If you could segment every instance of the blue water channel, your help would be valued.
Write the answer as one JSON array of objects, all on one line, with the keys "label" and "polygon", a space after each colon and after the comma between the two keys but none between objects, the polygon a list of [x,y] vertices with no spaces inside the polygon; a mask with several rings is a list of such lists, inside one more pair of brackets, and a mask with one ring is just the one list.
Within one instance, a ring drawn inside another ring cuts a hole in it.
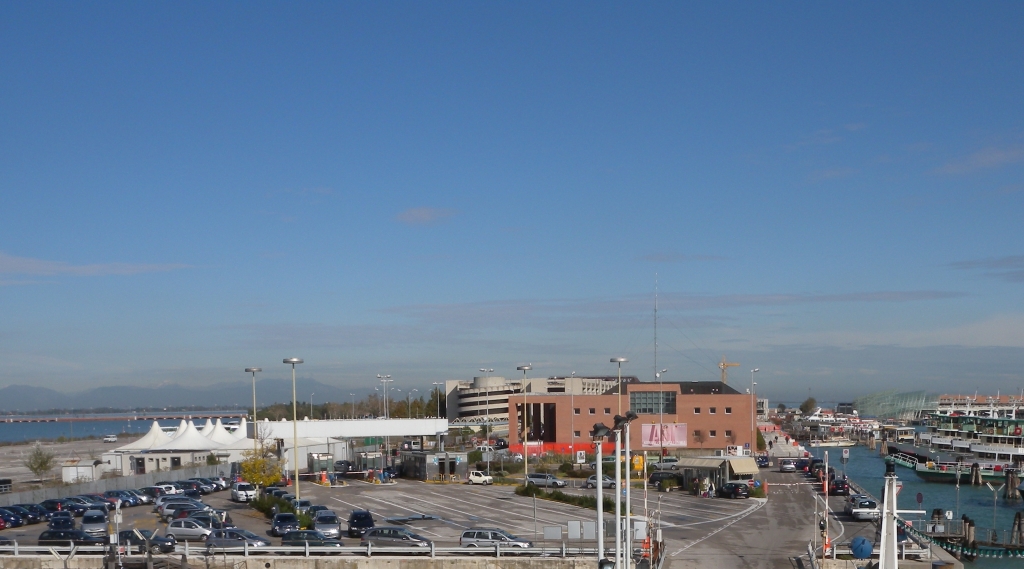
[{"label": "blue water channel", "polygon": [[[1024,509],[1024,501],[1010,502],[1003,500],[1001,491],[993,509],[993,492],[986,486],[971,486],[962,481],[958,492],[955,484],[931,483],[924,481],[909,469],[897,466],[896,473],[904,485],[899,497],[899,510],[921,509],[928,512],[920,517],[929,518],[932,509],[937,508],[954,511],[954,520],[965,514],[974,519],[980,535],[982,528],[993,528],[993,511],[995,515],[995,528],[1001,530],[1011,529],[1015,513]],[[820,457],[828,450],[830,464],[839,472],[845,471],[852,480],[876,497],[881,498],[885,465],[878,453],[863,446],[850,447],[850,461],[844,466],[840,463],[841,449],[813,449],[812,455]],[[964,562],[966,567],[981,568],[995,568],[1022,567],[1021,559],[979,559],[974,562]],[[917,494],[922,497],[920,509],[917,502]],[[903,515],[907,519],[917,519],[915,515]]]},{"label": "blue water channel", "polygon": [[[145,433],[151,428],[152,420],[136,421],[126,419],[110,421],[70,421],[35,423],[10,423],[0,422],[0,442],[28,442],[40,440],[55,440],[62,436],[66,438],[100,437],[110,434],[135,433]],[[161,426],[176,427],[180,424],[180,420],[159,421]],[[205,419],[199,425],[205,424]]]}]

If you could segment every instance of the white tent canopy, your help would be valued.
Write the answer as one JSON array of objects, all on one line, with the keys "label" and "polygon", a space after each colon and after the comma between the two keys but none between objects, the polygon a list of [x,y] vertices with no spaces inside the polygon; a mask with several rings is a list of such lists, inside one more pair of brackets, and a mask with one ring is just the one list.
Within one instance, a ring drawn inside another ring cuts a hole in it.
[{"label": "white tent canopy", "polygon": [[220,445],[225,445],[233,443],[237,440],[234,435],[228,432],[223,425],[220,419],[218,418],[213,428],[207,433],[204,434],[209,440]]},{"label": "white tent canopy", "polygon": [[212,450],[221,446],[221,445],[203,436],[195,427],[191,422],[188,422],[186,428],[171,441],[163,445],[156,447],[152,450],[160,451],[173,450]]},{"label": "white tent canopy", "polygon": [[235,438],[240,440],[244,440],[248,439],[247,432],[247,421],[245,417],[242,417],[236,430],[233,434]]},{"label": "white tent canopy", "polygon": [[165,444],[171,440],[168,436],[162,429],[157,421],[154,421],[149,431],[144,436],[137,440],[120,447],[116,451],[123,451],[146,450],[151,448]]},{"label": "white tent canopy", "polygon": [[176,431],[171,435],[171,439],[177,438],[179,436],[184,433],[187,429],[188,424],[185,419],[182,419]]},{"label": "white tent canopy", "polygon": [[208,437],[212,432],[214,428],[214,425],[210,418],[207,418],[206,424],[199,430],[200,434]]}]

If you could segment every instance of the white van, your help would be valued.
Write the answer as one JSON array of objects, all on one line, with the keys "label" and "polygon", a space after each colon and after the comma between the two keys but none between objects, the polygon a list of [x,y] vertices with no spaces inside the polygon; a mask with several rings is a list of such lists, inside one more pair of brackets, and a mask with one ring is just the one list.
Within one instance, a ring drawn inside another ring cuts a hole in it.
[{"label": "white van", "polygon": [[116,443],[118,440],[117,435],[113,434],[109,434],[111,435],[105,435],[103,439],[104,444],[105,443]]}]

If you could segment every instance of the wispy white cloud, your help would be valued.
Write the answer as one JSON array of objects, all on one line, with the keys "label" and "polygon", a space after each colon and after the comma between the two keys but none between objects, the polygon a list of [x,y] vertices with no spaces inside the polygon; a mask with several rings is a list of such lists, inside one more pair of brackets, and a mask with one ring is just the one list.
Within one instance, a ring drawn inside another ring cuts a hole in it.
[{"label": "wispy white cloud", "polygon": [[808,181],[814,183],[843,178],[847,177],[857,172],[857,170],[852,168],[834,168],[828,169],[818,170],[810,173],[807,178]]},{"label": "wispy white cloud", "polygon": [[938,172],[948,174],[961,174],[983,169],[995,168],[1024,161],[1024,144],[1005,147],[988,147],[977,151],[966,157],[950,162],[938,169]]},{"label": "wispy white cloud", "polygon": [[[76,265],[65,262],[19,257],[0,252],[0,274],[9,274],[47,276],[58,276],[62,275],[79,276],[126,275],[143,273],[172,271],[191,267],[185,264],[147,264],[111,263]],[[7,281],[13,284],[29,284],[29,281]]]},{"label": "wispy white cloud", "polygon": [[396,218],[398,221],[407,225],[422,226],[435,224],[446,220],[458,213],[452,209],[427,207],[409,208],[397,214]]},{"label": "wispy white cloud", "polygon": [[674,263],[698,261],[715,261],[726,259],[720,256],[696,254],[668,253],[655,253],[639,256],[638,260],[655,263]]},{"label": "wispy white cloud", "polygon": [[1024,255],[1009,256],[961,261],[950,263],[949,267],[959,270],[969,270],[982,271],[983,275],[1011,282],[1024,282]]}]

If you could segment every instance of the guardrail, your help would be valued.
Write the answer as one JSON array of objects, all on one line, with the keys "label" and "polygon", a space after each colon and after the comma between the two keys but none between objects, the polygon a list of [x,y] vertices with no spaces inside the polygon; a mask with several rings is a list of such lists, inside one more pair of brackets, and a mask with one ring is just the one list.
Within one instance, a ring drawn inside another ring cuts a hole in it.
[{"label": "guardrail", "polygon": [[[435,557],[441,556],[448,557],[484,556],[492,557],[513,556],[564,558],[577,557],[597,558],[597,548],[570,547],[564,543],[559,547],[533,547],[525,548],[504,546],[484,547],[438,547],[432,544],[428,547],[392,547],[367,545],[361,546],[328,547],[310,546],[249,546],[222,548],[202,545],[190,547],[189,542],[180,542],[173,554],[216,556],[293,555],[308,557],[312,555],[345,555],[365,557],[376,555],[411,555]],[[103,555],[109,552],[108,546],[55,546],[21,545],[16,542],[0,546],[0,555],[49,555],[52,549],[60,553],[75,549],[76,555]],[[121,554],[125,556],[131,556],[130,552]]]}]

